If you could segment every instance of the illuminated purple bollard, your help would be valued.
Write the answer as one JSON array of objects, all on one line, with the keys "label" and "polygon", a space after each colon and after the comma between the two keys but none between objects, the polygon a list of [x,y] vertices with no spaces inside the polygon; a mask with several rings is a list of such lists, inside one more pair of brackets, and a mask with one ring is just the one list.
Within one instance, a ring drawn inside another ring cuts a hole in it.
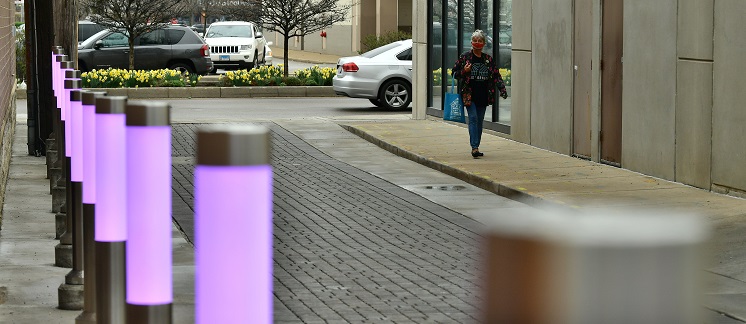
[{"label": "illuminated purple bollard", "polygon": [[95,114],[95,104],[97,99],[106,96],[105,92],[90,92],[83,92],[80,108],[76,105],[71,109],[73,130],[73,163],[73,172],[79,172],[82,183],[82,213],[84,245],[83,251],[84,259],[84,272],[85,298],[83,311],[76,319],[76,323],[96,323],[96,273],[95,269],[96,261],[96,256],[94,235],[95,231],[95,165],[91,164],[94,156],[93,151],[94,129],[91,124],[93,120],[91,114]]},{"label": "illuminated purple bollard", "polygon": [[[56,260],[69,256],[72,269],[65,277],[65,281],[58,289],[58,300],[60,309],[71,310],[79,310],[83,308],[84,298],[84,278],[83,273],[84,267],[83,244],[83,226],[81,213],[82,205],[79,181],[73,181],[71,169],[71,152],[66,149],[65,154],[66,190],[67,194],[66,229],[60,239],[60,244],[55,248]],[[79,88],[81,84],[81,80],[68,80],[68,86],[71,90],[70,101],[74,104],[79,105],[82,98],[82,92]],[[63,124],[65,128],[70,127],[69,119]],[[71,137],[66,137],[65,142],[72,141]],[[60,145],[63,150],[66,145]]]},{"label": "illuminated purple bollard", "polygon": [[53,59],[54,59],[52,67],[52,79],[53,95],[55,96],[56,100],[57,107],[60,108],[62,100],[64,99],[61,94],[63,85],[64,74],[61,70],[61,62],[68,61],[68,56],[64,54],[54,55]]},{"label": "illuminated purple bollard", "polygon": [[126,161],[127,193],[126,292],[127,308],[126,313],[127,323],[172,323],[173,286],[172,273],[172,241],[171,142],[170,105],[162,102],[128,102],[126,110]]},{"label": "illuminated purple bollard", "polygon": [[205,128],[197,132],[197,164],[195,168],[195,233],[196,237],[195,258],[195,299],[196,323],[272,323],[272,310],[272,170],[270,164],[270,135],[267,128],[256,126],[222,126],[218,128]]},{"label": "illuminated purple bollard", "polygon": [[[96,315],[99,323],[125,323],[126,318],[125,281],[125,248],[127,233],[126,204],[126,170],[125,113],[127,97],[121,96],[96,98],[93,129],[95,152],[95,187],[95,215],[96,285]],[[90,165],[87,159],[85,165]]]}]

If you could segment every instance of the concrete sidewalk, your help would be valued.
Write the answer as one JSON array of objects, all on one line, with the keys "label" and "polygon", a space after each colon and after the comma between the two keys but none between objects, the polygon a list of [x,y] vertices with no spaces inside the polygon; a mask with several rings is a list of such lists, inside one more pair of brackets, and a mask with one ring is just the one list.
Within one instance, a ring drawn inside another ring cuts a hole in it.
[{"label": "concrete sidewalk", "polygon": [[708,285],[706,307],[741,321],[746,321],[746,219],[746,200],[719,194],[617,168],[547,151],[490,134],[484,134],[480,149],[486,156],[478,159],[471,158],[467,130],[464,126],[431,119],[420,120],[346,123],[342,127],[391,152],[435,169],[497,194],[532,205],[541,204],[554,204],[572,208],[617,207],[651,207],[699,214],[709,219],[713,229],[712,265],[708,269]]}]

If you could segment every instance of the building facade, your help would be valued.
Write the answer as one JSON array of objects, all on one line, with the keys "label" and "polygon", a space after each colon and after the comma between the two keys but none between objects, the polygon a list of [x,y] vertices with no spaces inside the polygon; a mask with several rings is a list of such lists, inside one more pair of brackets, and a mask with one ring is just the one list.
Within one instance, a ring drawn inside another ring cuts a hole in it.
[{"label": "building facade", "polygon": [[[718,192],[742,196],[746,193],[746,126],[746,58],[746,1],[737,0],[443,0],[415,0],[413,8],[414,34],[414,117],[442,116],[442,95],[448,82],[447,68],[452,66],[456,54],[469,49],[467,37],[474,28],[484,29],[501,49],[509,46],[510,60],[504,71],[510,78],[510,97],[497,103],[486,115],[486,126],[513,140],[559,153],[618,166],[645,174]],[[503,34],[510,30],[510,42]]]}]

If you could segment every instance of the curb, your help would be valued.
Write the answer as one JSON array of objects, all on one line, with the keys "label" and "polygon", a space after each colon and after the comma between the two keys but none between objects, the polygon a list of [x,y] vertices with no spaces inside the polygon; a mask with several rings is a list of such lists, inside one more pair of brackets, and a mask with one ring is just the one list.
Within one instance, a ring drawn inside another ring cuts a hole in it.
[{"label": "curb", "polygon": [[[132,99],[155,99],[216,98],[255,98],[278,97],[336,97],[332,86],[269,86],[265,87],[254,86],[250,87],[164,87],[142,88],[105,88],[85,89],[88,90],[105,91],[109,95],[126,96]],[[26,89],[16,89],[17,99],[27,99]]]},{"label": "curb", "polygon": [[532,195],[516,188],[510,187],[462,170],[413,153],[392,144],[385,142],[353,126],[340,124],[338,125],[351,133],[396,155],[418,163],[466,182],[470,184],[491,192],[503,197],[533,206],[542,205],[550,205],[562,208],[572,208],[567,206]]}]

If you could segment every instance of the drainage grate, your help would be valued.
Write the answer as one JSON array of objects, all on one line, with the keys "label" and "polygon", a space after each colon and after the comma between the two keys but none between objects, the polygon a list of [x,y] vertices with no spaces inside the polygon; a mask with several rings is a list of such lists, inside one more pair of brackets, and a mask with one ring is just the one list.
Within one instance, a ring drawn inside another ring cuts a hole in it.
[{"label": "drainage grate", "polygon": [[457,191],[464,190],[468,189],[464,186],[458,185],[446,185],[442,186],[425,186],[425,189],[439,190],[444,191]]}]

